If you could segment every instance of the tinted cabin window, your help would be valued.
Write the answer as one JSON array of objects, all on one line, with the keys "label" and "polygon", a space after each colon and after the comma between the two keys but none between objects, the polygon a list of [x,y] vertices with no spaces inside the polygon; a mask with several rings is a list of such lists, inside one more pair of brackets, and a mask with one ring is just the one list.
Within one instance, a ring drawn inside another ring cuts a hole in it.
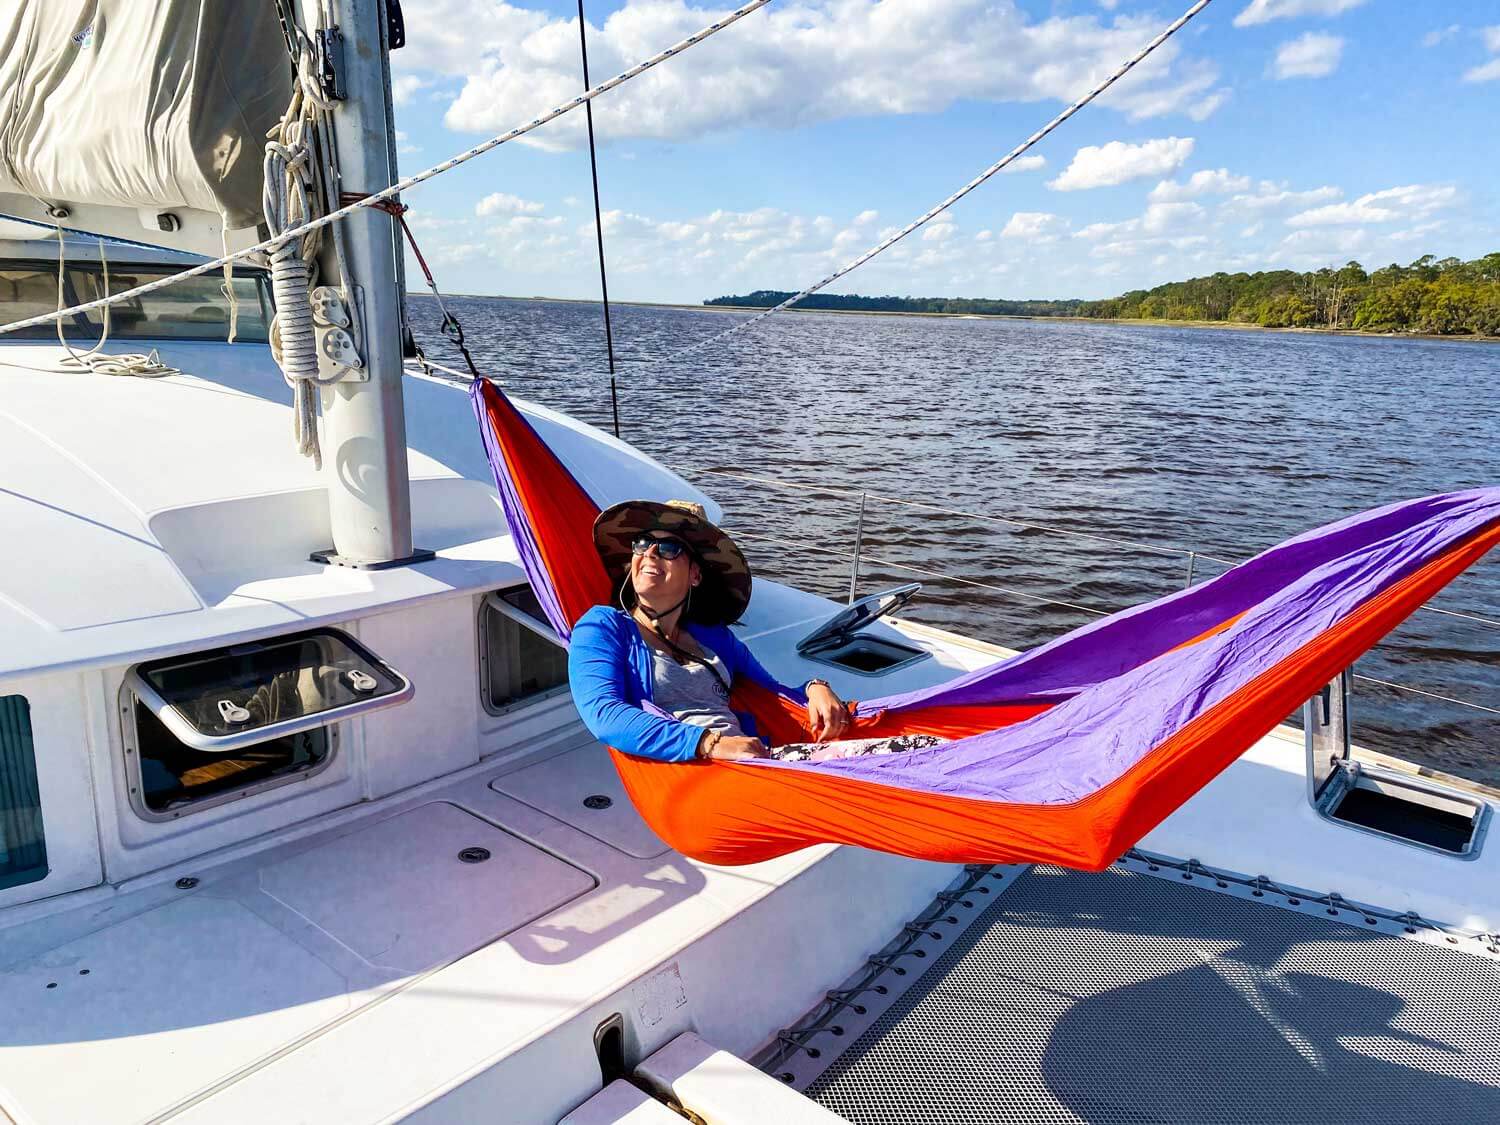
[{"label": "tinted cabin window", "polygon": [[[546,639],[490,606],[486,608],[482,630],[487,672],[486,701],[492,711],[503,711],[526,701],[549,697],[562,691],[567,683],[567,652],[556,641]],[[513,608],[550,630],[540,606],[529,586],[502,592],[500,597]]]},{"label": "tinted cabin window", "polygon": [[38,881],[48,873],[35,754],[28,701],[20,695],[0,696],[0,889]]},{"label": "tinted cabin window", "polygon": [[[237,312],[236,339],[245,342],[266,343],[273,311],[267,275],[261,269],[239,268],[230,286],[219,273],[195,277],[110,307],[109,332],[112,339],[145,338],[172,340],[227,340],[231,318],[231,287]],[[119,263],[110,266],[107,286],[98,257],[79,261],[69,258],[64,268],[63,302],[68,305],[91,301],[182,271],[183,265],[163,263]],[[0,322],[26,318],[58,309],[58,282],[56,261],[12,261],[0,268]],[[69,342],[85,344],[100,337],[104,311],[97,309],[67,317],[62,325]],[[56,324],[50,323],[18,331],[12,338],[56,340]]]},{"label": "tinted cabin window", "polygon": [[[44,264],[22,264],[0,268],[0,313],[7,321],[27,318],[57,310],[57,280],[55,267],[49,271]],[[55,336],[55,329],[49,324],[34,330],[25,330],[25,335]]]},{"label": "tinted cabin window", "polygon": [[329,728],[323,727],[258,743],[245,749],[217,755],[187,747],[176,738],[147,707],[135,701],[136,740],[139,760],[141,803],[149,813],[176,816],[198,804],[308,772],[327,760],[331,751]]},{"label": "tinted cabin window", "polygon": [[[231,309],[228,287],[220,273],[195,277],[109,307],[109,330],[112,338],[200,339],[227,340]],[[241,271],[231,284],[237,308],[236,339],[247,342],[267,342],[270,314],[260,276]],[[119,293],[179,271],[182,267],[129,265],[110,267],[107,293]],[[68,264],[69,279],[81,302],[106,296],[105,277],[94,263]],[[86,323],[84,334],[96,337],[103,326],[104,309],[97,309],[81,314]]]}]

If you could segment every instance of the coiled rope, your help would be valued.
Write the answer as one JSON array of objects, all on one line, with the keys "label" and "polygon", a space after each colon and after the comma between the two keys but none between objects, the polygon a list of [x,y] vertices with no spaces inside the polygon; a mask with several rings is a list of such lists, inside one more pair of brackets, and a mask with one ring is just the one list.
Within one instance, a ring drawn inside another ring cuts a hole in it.
[{"label": "coiled rope", "polygon": [[[276,311],[270,326],[271,349],[286,382],[294,391],[294,431],[299,452],[313,458],[315,466],[322,468],[317,426],[317,388],[319,371],[312,310],[307,294],[315,282],[322,231],[315,229],[279,242],[270,251],[271,284]],[[308,91],[301,80],[302,67],[299,59],[298,76],[287,111],[269,135],[264,154],[263,209],[269,231],[274,237],[300,226],[317,213],[316,167],[311,136],[320,92]]]},{"label": "coiled rope", "polygon": [[594,87],[522,125],[492,137],[462,153],[349,204],[338,207],[254,245],[108,297],[1,325],[0,335],[145,295],[191,277],[222,269],[229,262],[258,258],[272,251],[286,241],[333,224],[363,209],[394,197],[536,129],[635,78],[664,61],[700,43],[770,3],[772,0],[751,0],[723,18]]},{"label": "coiled rope", "polygon": [[[101,317],[101,334],[96,344],[85,352],[75,349],[66,338],[61,317],[56,322],[57,339],[67,354],[58,362],[61,369],[84,369],[97,375],[157,378],[180,374],[179,369],[162,363],[156,349],[146,352],[123,352],[111,353],[103,351],[109,337],[111,323],[109,306],[105,305]],[[58,306],[62,309],[65,299],[65,242],[61,225],[55,225],[58,258],[57,279]],[[99,248],[103,290],[107,297],[109,290],[109,270],[104,240],[99,239]]]},{"label": "coiled rope", "polygon": [[[350,374],[348,367],[321,377],[309,290],[318,283],[318,258],[323,242],[323,228],[313,221],[338,207],[336,151],[332,139],[331,114],[335,104],[324,95],[313,71],[314,49],[300,29],[285,23],[296,81],[288,109],[268,135],[263,164],[263,212],[274,243],[269,250],[271,282],[276,309],[270,328],[270,347],[287,383],[294,391],[293,425],[298,450],[320,469],[322,464],[318,427],[320,388],[337,383]],[[331,230],[339,271],[339,287],[356,342],[363,340],[359,307],[349,290],[350,275],[342,226]]]}]

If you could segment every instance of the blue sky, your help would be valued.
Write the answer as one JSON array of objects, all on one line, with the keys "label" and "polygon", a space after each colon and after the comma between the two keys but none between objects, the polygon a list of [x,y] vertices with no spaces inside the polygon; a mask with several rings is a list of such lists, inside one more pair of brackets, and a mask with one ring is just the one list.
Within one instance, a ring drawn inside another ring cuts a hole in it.
[{"label": "blue sky", "polygon": [[[1494,137],[1500,102],[1500,0],[1215,0],[1151,61],[1034,148],[1029,167],[997,176],[936,221],[837,284],[833,291],[1021,298],[1098,297],[1218,270],[1305,269],[1357,259],[1370,268],[1423,255],[1473,257],[1500,249]],[[910,220],[1009,150],[1144,43],[1189,5],[1121,0],[777,0],[717,36],[594,102],[612,297],[686,302],[759,288],[801,289]],[[596,298],[599,288],[581,110],[408,194],[414,228],[447,291]],[[393,55],[402,172],[417,171],[574,95],[580,87],[576,3],[404,0],[409,46]],[[598,83],[727,12],[692,0],[587,0],[592,78]]]}]

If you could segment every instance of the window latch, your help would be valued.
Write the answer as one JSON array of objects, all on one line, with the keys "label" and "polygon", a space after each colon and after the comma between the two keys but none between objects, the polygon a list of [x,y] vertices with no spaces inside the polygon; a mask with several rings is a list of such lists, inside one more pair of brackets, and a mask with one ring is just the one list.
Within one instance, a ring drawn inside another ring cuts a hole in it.
[{"label": "window latch", "polygon": [[359,669],[351,669],[345,674],[352,690],[361,693],[367,693],[376,689],[378,682],[374,677]]}]

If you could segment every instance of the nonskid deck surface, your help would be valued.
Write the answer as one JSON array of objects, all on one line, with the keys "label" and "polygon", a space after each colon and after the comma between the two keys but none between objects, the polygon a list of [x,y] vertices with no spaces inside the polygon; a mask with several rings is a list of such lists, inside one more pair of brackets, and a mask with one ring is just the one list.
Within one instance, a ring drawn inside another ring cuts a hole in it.
[{"label": "nonskid deck surface", "polygon": [[1093,875],[1038,867],[1009,880],[981,917],[935,960],[915,984],[804,1089],[809,1096],[858,1125],[908,1125],[915,1122],[1270,1123],[1476,1122],[1500,1120],[1500,962],[1119,869]]}]

